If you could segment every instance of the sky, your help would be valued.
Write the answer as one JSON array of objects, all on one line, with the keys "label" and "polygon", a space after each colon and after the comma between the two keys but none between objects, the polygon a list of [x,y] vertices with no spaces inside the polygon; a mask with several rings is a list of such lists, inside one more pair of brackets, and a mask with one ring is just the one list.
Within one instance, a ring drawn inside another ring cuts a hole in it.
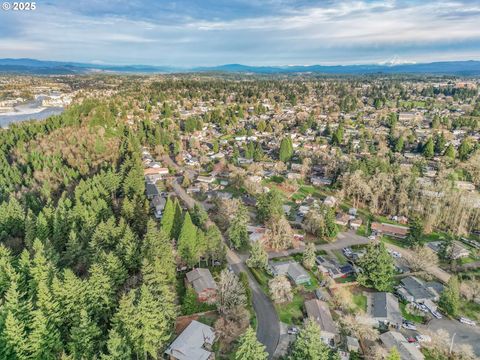
[{"label": "sky", "polygon": [[480,0],[389,0],[385,1],[367,0],[325,0],[321,1],[303,0],[124,0],[36,0],[36,11],[0,11],[0,58],[32,58],[50,60],[113,64],[167,65],[180,67],[207,66],[236,63],[251,65],[283,65],[400,63],[463,60],[480,60]]}]

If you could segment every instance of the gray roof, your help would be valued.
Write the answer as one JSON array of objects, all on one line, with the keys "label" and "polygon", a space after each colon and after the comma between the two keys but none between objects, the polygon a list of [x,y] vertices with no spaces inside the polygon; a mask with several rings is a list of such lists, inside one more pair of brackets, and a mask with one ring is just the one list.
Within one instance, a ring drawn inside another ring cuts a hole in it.
[{"label": "gray roof", "polygon": [[298,263],[292,260],[281,262],[271,262],[270,264],[277,276],[278,275],[287,275],[291,279],[296,282],[303,279],[306,280],[310,280],[310,276],[306,270]]},{"label": "gray roof", "polygon": [[179,360],[208,360],[212,353],[204,349],[204,345],[207,344],[212,345],[215,339],[214,329],[197,321],[193,320],[187,327],[175,340],[167,349],[165,353]]},{"label": "gray roof", "polygon": [[393,324],[401,324],[402,318],[397,298],[390,293],[384,292],[377,292],[372,294],[372,317],[380,321],[386,320]]},{"label": "gray roof", "polygon": [[159,210],[163,211],[165,207],[166,203],[166,198],[159,196],[154,196],[154,197],[152,200],[152,206]]},{"label": "gray roof", "polygon": [[431,299],[435,298],[435,294],[434,294],[426,287],[422,281],[415,277],[411,276],[407,276],[401,280],[401,282],[407,291],[416,301],[419,300]]},{"label": "gray roof", "polygon": [[187,280],[193,287],[198,294],[207,289],[217,289],[217,286],[209,270],[202,268],[196,268],[186,274]]},{"label": "gray roof", "polygon": [[146,191],[147,197],[152,197],[156,195],[159,195],[159,193],[158,189],[156,185],[151,183],[146,183]]},{"label": "gray roof", "polygon": [[423,360],[424,356],[418,348],[416,348],[414,344],[408,342],[402,334],[398,332],[392,331],[388,331],[388,332],[381,334],[380,339],[385,346],[389,351],[392,347],[396,347],[400,355],[402,360]]},{"label": "gray roof", "polygon": [[313,319],[319,324],[321,331],[326,332],[333,334],[338,334],[338,332],[334,322],[333,321],[329,308],[326,302],[315,299],[305,301],[304,305],[308,317]]}]

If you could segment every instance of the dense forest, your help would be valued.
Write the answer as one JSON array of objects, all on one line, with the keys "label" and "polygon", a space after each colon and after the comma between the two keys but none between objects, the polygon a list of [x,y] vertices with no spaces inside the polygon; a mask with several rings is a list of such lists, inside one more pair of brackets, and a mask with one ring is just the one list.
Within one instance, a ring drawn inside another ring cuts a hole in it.
[{"label": "dense forest", "polygon": [[1,163],[0,187],[1,191],[0,218],[0,359],[52,359],[61,357],[67,359],[122,359],[156,357],[170,337],[176,313],[175,278],[175,264],[169,236],[165,236],[153,221],[148,222],[148,208],[144,192],[143,168],[140,158],[139,138],[120,122],[113,127],[108,127],[111,114],[99,101],[90,100],[71,107],[63,114],[41,122],[16,125],[0,133]]}]

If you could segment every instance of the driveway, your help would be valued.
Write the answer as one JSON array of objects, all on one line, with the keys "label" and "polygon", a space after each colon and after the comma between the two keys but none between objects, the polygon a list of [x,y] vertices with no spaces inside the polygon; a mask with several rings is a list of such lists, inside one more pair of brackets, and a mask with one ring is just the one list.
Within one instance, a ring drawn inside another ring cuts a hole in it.
[{"label": "driveway", "polygon": [[441,329],[445,330],[450,334],[450,338],[455,334],[453,346],[455,350],[455,346],[459,344],[468,344],[472,346],[474,351],[476,355],[480,358],[480,327],[474,327],[464,324],[463,324],[458,321],[445,318],[440,319],[434,319],[429,322],[426,326],[427,329],[434,331]]}]

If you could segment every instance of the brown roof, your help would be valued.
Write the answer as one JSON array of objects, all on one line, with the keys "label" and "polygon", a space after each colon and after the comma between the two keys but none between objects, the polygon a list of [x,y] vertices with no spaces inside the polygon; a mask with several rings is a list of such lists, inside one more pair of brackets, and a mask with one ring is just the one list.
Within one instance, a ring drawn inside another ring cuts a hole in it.
[{"label": "brown roof", "polygon": [[304,302],[306,312],[308,317],[314,319],[319,325],[321,330],[332,334],[336,334],[338,333],[334,322],[333,321],[329,308],[326,302],[321,301],[317,299],[313,299]]},{"label": "brown roof", "polygon": [[403,226],[391,224],[374,222],[371,225],[371,229],[377,231],[384,233],[388,233],[395,234],[401,236],[405,236],[408,234],[409,228]]}]

